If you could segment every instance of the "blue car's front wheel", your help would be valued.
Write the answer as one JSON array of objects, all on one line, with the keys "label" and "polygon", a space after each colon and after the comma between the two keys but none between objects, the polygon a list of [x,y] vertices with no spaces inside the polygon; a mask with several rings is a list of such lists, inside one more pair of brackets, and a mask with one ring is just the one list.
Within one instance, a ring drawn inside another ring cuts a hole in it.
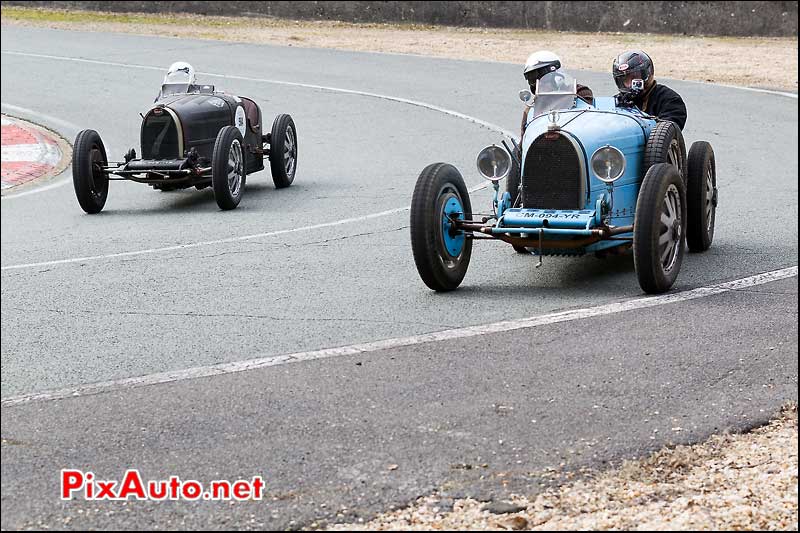
[{"label": "blue car's front wheel", "polygon": [[430,288],[437,291],[449,291],[457,288],[465,276],[471,256],[472,242],[462,231],[455,229],[452,219],[463,219],[471,217],[471,206],[467,189],[463,179],[458,170],[450,164],[436,163],[425,168],[418,178],[413,195],[410,216],[411,243],[415,262],[420,276],[425,284]]},{"label": "blue car's front wheel", "polygon": [[685,248],[686,204],[686,192],[684,182],[678,170],[673,164],[661,163],[654,165],[647,170],[639,193],[635,215],[633,247],[635,268],[641,287],[645,292],[654,294],[666,292],[675,282],[683,260]]}]

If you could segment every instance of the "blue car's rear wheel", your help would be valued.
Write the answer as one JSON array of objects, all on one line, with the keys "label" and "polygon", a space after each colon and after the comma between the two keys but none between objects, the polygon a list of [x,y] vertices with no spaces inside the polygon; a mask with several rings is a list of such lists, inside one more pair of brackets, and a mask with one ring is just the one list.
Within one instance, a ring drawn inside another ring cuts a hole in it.
[{"label": "blue car's rear wheel", "polygon": [[635,267],[641,288],[648,293],[661,293],[666,291],[674,284],[681,266],[685,250],[686,192],[683,180],[676,167],[668,163],[659,163],[648,169],[638,196],[635,216],[633,249]]},{"label": "blue car's rear wheel", "polygon": [[707,250],[713,241],[717,200],[716,170],[714,153],[710,144],[704,141],[697,141],[691,145],[688,157],[687,182],[687,202],[688,206],[687,233],[687,244],[690,251],[699,252]]},{"label": "blue car's rear wheel", "polygon": [[682,178],[686,181],[686,155],[685,142],[680,128],[674,123],[670,121],[663,121],[657,123],[651,132],[645,147],[644,160],[644,167],[643,171],[647,171],[653,165],[661,163],[669,163],[677,167]]},{"label": "blue car's rear wheel", "polygon": [[99,213],[103,208],[107,198],[109,183],[108,176],[101,167],[107,164],[107,157],[103,142],[96,130],[86,130],[80,131],[76,138],[72,156],[73,185],[77,199],[81,207],[86,213],[93,214]]},{"label": "blue car's rear wheel", "polygon": [[242,135],[235,126],[226,126],[218,132],[213,151],[212,168],[212,185],[215,199],[220,209],[229,210],[237,207],[242,197],[246,179],[246,158],[247,152],[244,147]]},{"label": "blue car's rear wheel", "polygon": [[436,163],[425,168],[418,178],[413,195],[410,216],[411,241],[414,258],[420,277],[429,288],[438,291],[449,291],[457,288],[465,276],[471,256],[472,242],[464,233],[455,229],[452,222],[453,218],[462,219],[471,217],[471,206],[467,189],[462,177],[458,170],[450,164]]}]

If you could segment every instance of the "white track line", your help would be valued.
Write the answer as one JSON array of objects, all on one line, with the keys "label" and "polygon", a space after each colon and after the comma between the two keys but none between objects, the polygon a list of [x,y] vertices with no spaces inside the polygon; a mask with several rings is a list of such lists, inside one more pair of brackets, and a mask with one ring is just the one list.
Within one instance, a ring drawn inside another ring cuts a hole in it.
[{"label": "white track line", "polygon": [[[408,206],[377,213],[314,225],[284,230],[171,246],[116,253],[40,262],[4,266],[0,267],[0,271],[14,270],[133,256],[173,251],[204,246],[249,240],[303,231],[311,231],[323,228],[364,221],[409,210]],[[508,137],[516,139],[513,133],[497,125],[451,110],[423,102],[381,94],[330,87],[275,80],[210,73],[198,73],[202,75],[221,78],[307,88],[345,94],[349,94],[374,98],[411,105],[435,111],[474,123]],[[48,55],[8,51],[3,51],[2,54],[112,66],[163,71],[163,67],[150,66]],[[14,198],[60,186],[69,182],[65,181],[32,191],[4,197],[3,200]],[[29,112],[29,110],[4,103],[4,107]],[[42,118],[68,125],[72,125],[63,121],[42,115]],[[470,190],[472,192],[485,188],[487,184],[483,183]]]},{"label": "white track line", "polygon": [[68,131],[65,131],[74,136],[80,131],[80,127],[72,123],[50,115],[44,114],[34,110],[4,102],[3,101],[0,107],[4,113],[14,116],[14,113],[21,113],[29,117],[20,117],[24,120],[38,124],[36,118],[44,119],[48,123],[58,126]]},{"label": "white track line", "polygon": [[[415,100],[369,92],[333,87],[271,79],[257,78],[207,72],[196,72],[200,75],[227,79],[280,85],[292,87],[300,87],[344,94],[350,94],[397,102],[424,108],[459,118],[482,126],[511,138],[516,138],[514,133],[499,126],[465,114],[438,106]],[[53,55],[37,54],[14,51],[3,51],[4,54],[62,61],[67,61],[137,69],[163,71],[163,66],[143,65],[104,61]]]},{"label": "white track line", "polygon": [[339,357],[444,341],[468,338],[590,318],[687,301],[749,288],[798,276],[798,266],[764,273],[724,283],[671,294],[647,297],[592,307],[482,325],[446,330],[427,334],[383,340],[334,348],[288,354],[158,373],[30,394],[7,397],[0,402],[3,407],[10,407],[37,401],[55,400],[92,395],[146,386],[242,372],[285,364]]},{"label": "white track line", "polygon": [[4,271],[74,263],[79,263],[96,260],[110,259],[181,250],[216,244],[230,243],[306,231],[311,231],[345,224],[358,222],[406,211],[410,207],[402,207],[371,214],[319,224],[242,236],[163,247],[92,256],[81,257],[41,262],[4,266],[0,270]]},{"label": "white track line", "polygon": [[[0,271],[24,269],[100,260],[182,250],[190,248],[250,240],[304,231],[311,231],[323,228],[348,224],[408,211],[410,207],[406,206],[367,215],[295,228],[213,240],[123,252],[21,264],[0,267]],[[515,138],[513,134],[499,126],[468,115],[423,102],[374,93],[284,81],[217,74],[207,72],[198,74],[208,76],[313,89],[376,98],[420,107],[469,121],[511,138]],[[3,51],[4,54],[113,66],[163,71],[162,67],[73,58],[69,57]],[[484,183],[472,188],[470,193],[482,189],[488,185]],[[39,190],[6,197],[11,198],[33,193]],[[49,120],[53,117],[43,117]],[[60,183],[50,188],[64,184]],[[16,107],[8,105],[12,109]]]},{"label": "white track line", "polygon": [[[4,54],[51,59],[68,60],[102,65],[117,66],[150,70],[163,71],[163,66],[139,65],[59,56],[12,51],[1,51]],[[676,79],[674,81],[754,92],[798,99],[798,93],[726,84],[711,83],[693,80]],[[385,55],[403,56],[427,59],[437,59],[459,61],[489,63],[499,63],[491,61],[467,59],[457,59],[437,57],[415,54],[384,52],[360,52],[364,53],[374,53]],[[212,76],[217,76],[225,78],[258,81],[266,81],[272,83],[276,83],[328,90],[337,90],[332,88],[288,82],[265,80],[208,73],[199,73]],[[372,96],[379,96],[354,91],[354,94],[362,94]],[[504,61],[500,63],[516,65],[518,64]],[[586,72],[599,72],[594,69]],[[342,89],[338,91],[348,91]]]},{"label": "white track line", "polygon": [[[80,257],[40,262],[3,266],[0,270],[5,271],[25,269],[66,264],[135,256],[188,249],[211,245],[238,242],[299,232],[312,231],[320,229],[354,223],[399,213],[410,210],[410,206],[405,206],[371,214],[307,226],[228,238],[155,248],[91,256]],[[471,193],[488,187],[488,181],[468,189]]]},{"label": "white track line", "polygon": [[[40,113],[30,109],[10,104],[3,102],[0,106],[2,112],[11,116],[39,125],[36,121],[37,118],[42,120],[50,126],[58,126],[63,130],[56,133],[66,134],[74,138],[81,129],[76,125],[52,116]],[[23,197],[57,188],[63,186],[72,182],[69,176],[63,173],[63,177],[59,179],[51,181],[45,185],[29,189],[22,192],[3,195],[1,199],[5,201]],[[21,114],[25,116],[18,116]]]},{"label": "white track line", "polygon": [[781,96],[796,99],[798,99],[798,94],[794,93],[773,90],[739,86],[695,81],[689,80],[677,80],[680,81],[684,81],[697,84],[734,89]]}]

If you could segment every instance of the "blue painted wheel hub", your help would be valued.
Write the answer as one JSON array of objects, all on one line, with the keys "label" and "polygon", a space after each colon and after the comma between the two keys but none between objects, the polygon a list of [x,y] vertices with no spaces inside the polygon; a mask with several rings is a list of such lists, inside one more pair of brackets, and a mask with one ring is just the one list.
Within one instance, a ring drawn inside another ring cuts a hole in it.
[{"label": "blue painted wheel hub", "polygon": [[464,220],[464,214],[462,205],[458,198],[451,196],[444,205],[442,212],[442,235],[445,249],[450,256],[455,258],[459,256],[463,250],[466,238],[463,232],[455,230],[451,221],[451,217],[455,215],[457,219]]}]

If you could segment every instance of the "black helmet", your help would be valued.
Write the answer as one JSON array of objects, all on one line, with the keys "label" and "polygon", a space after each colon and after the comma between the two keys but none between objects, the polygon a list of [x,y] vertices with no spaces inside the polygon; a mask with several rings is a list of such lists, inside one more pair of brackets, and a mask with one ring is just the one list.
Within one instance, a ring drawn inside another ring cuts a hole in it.
[{"label": "black helmet", "polygon": [[613,74],[614,80],[620,92],[628,94],[637,95],[644,91],[649,85],[653,79],[654,71],[652,60],[647,54],[639,50],[628,51],[618,56],[613,63]]}]

